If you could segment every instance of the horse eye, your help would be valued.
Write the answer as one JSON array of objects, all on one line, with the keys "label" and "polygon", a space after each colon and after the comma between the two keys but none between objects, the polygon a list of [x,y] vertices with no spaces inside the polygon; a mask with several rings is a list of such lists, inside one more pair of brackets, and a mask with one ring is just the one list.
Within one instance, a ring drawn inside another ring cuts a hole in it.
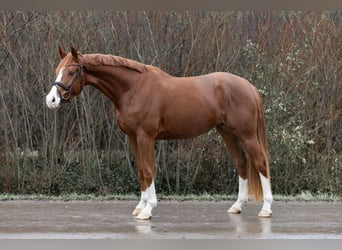
[{"label": "horse eye", "polygon": [[73,71],[69,71],[68,74],[70,76],[74,75],[74,72]]}]

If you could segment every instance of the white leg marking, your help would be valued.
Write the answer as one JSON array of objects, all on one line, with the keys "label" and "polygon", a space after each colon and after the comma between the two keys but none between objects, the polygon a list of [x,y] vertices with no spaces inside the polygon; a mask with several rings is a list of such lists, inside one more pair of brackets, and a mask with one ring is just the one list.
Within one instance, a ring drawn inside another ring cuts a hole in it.
[{"label": "white leg marking", "polygon": [[262,210],[259,215],[259,216],[264,217],[269,217],[272,213],[271,208],[271,204],[273,200],[272,192],[271,190],[270,181],[260,173],[259,174],[262,186],[263,194],[263,199],[264,203],[262,209]]},{"label": "white leg marking", "polygon": [[141,193],[141,197],[139,202],[132,214],[135,216],[137,216],[145,207],[147,203],[148,197],[146,191],[142,191]]},{"label": "white leg marking", "polygon": [[[137,215],[137,219],[150,219],[152,216],[152,209],[157,206],[157,199],[155,189],[154,180],[152,180],[150,187],[149,187],[143,192],[142,193],[141,201],[139,203],[137,207],[138,209],[142,209],[140,213]],[[144,208],[143,206],[144,204]]]},{"label": "white leg marking", "polygon": [[228,211],[228,213],[240,213],[242,206],[248,199],[248,179],[245,180],[243,179],[239,176],[239,187],[238,198],[237,200]]}]

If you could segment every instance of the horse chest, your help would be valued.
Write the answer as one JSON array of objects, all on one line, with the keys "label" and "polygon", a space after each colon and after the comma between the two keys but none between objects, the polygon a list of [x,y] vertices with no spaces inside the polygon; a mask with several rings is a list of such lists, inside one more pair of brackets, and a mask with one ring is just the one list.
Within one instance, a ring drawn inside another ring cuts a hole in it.
[{"label": "horse chest", "polygon": [[117,110],[115,110],[116,118],[117,123],[120,128],[125,134],[130,135],[134,135],[135,126],[132,123],[127,117]]},{"label": "horse chest", "polygon": [[141,112],[132,110],[125,110],[121,112],[117,109],[115,113],[116,115],[116,120],[118,125],[122,131],[126,134],[130,136],[135,136],[137,131],[137,130],[142,129],[148,132],[151,130],[151,127],[155,128],[154,123],[150,122],[154,119],[144,119],[144,117]]}]

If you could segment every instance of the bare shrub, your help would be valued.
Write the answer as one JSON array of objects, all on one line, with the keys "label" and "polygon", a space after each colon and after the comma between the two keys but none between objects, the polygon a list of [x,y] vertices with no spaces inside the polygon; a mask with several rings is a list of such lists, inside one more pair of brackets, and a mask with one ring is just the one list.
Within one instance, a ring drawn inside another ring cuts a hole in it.
[{"label": "bare shrub", "polygon": [[[125,137],[117,127],[111,102],[95,89],[86,88],[79,98],[57,112],[47,111],[44,98],[55,76],[54,70],[59,60],[56,49],[60,44],[66,48],[72,45],[85,53],[111,53],[155,65],[175,76],[190,76],[219,71],[231,72],[242,76],[256,85],[263,97],[268,130],[273,190],[280,194],[296,194],[306,190],[315,193],[326,192],[341,194],[342,127],[341,59],[342,17],[341,12],[285,12],[276,11],[260,12],[252,11],[238,12],[194,11],[173,12],[167,11],[110,11],[40,12],[0,11],[0,18],[0,150],[0,192],[57,194],[70,192],[97,193],[124,193],[137,192],[139,187],[133,159]],[[163,141],[156,144],[156,183],[159,193],[231,193],[237,190],[237,176],[222,141],[214,130],[206,135],[186,141]]]}]

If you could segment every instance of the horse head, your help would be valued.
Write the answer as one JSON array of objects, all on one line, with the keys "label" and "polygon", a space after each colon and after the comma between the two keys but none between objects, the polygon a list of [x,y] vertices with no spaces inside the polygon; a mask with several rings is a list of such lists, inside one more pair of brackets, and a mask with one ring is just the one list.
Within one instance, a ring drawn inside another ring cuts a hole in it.
[{"label": "horse head", "polygon": [[82,71],[83,67],[82,62],[82,56],[77,52],[75,48],[71,47],[71,52],[67,53],[59,46],[59,53],[61,60],[59,64],[56,69],[56,79],[54,83],[52,83],[52,87],[49,93],[46,97],[46,102],[47,106],[51,109],[55,109],[60,107],[62,103],[68,102],[75,96],[79,95],[82,90],[83,86],[83,82]]}]

